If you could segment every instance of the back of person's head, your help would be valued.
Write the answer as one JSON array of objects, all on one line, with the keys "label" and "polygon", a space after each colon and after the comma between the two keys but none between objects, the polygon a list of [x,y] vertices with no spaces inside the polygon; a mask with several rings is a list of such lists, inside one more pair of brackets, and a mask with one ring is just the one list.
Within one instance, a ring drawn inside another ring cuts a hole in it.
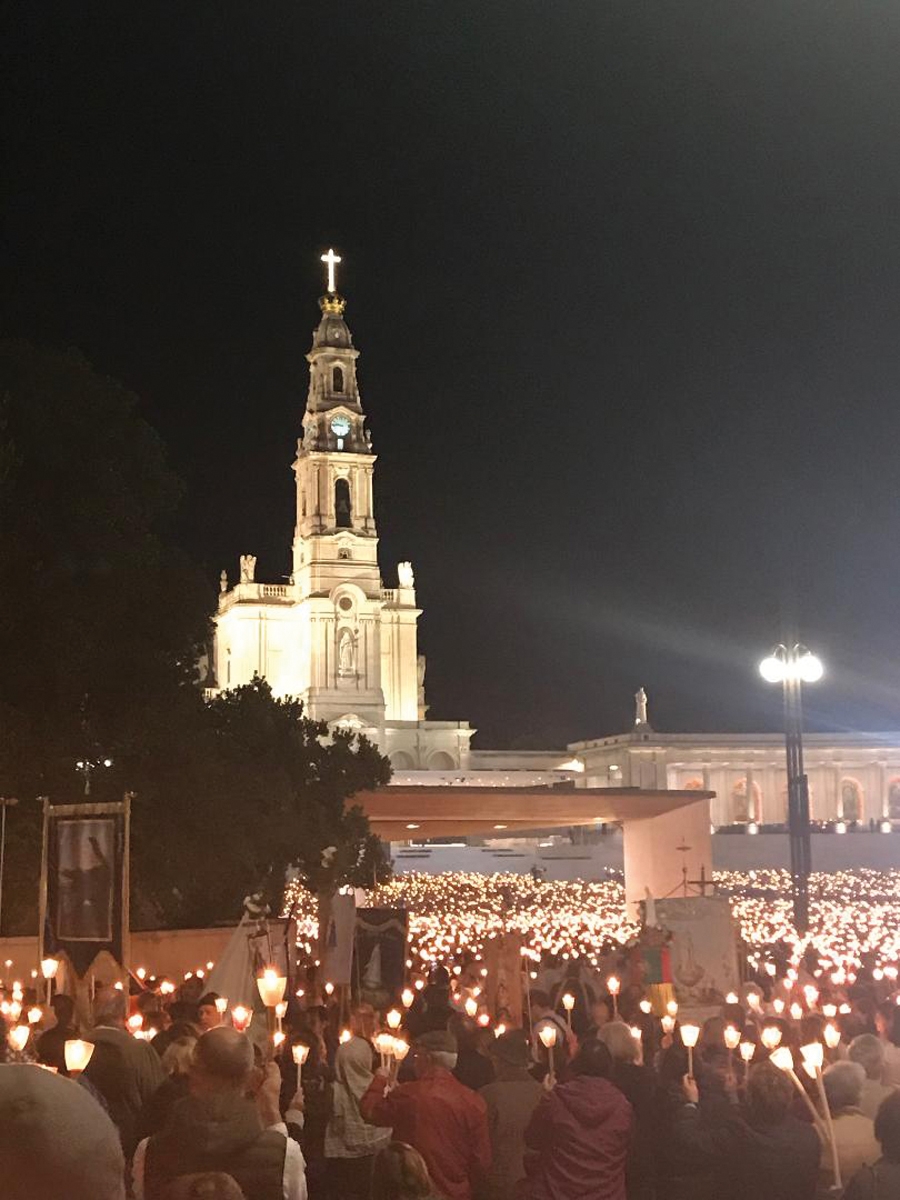
[{"label": "back of person's head", "polygon": [[29,1064],[13,1064],[0,1067],[0,1196],[8,1200],[124,1200],[124,1161],[119,1135],[108,1115],[87,1091],[71,1080]]},{"label": "back of person's head", "polygon": [[180,1037],[169,1043],[162,1056],[161,1062],[166,1075],[174,1077],[187,1075],[192,1065],[197,1038],[193,1036],[189,1037]]},{"label": "back of person's head", "polygon": [[639,1040],[632,1035],[630,1027],[620,1021],[614,1021],[608,1023],[600,1028],[596,1037],[606,1046],[615,1062],[624,1063],[638,1063],[641,1056],[641,1048]]},{"label": "back of person's head", "polygon": [[376,1154],[372,1168],[371,1200],[427,1200],[434,1195],[428,1170],[424,1160],[417,1150],[403,1142],[394,1141]]},{"label": "back of person's head", "polygon": [[170,1182],[162,1194],[162,1200],[245,1200],[245,1193],[232,1176],[221,1172],[211,1172],[180,1176]]},{"label": "back of person's head", "polygon": [[881,1145],[884,1157],[894,1162],[900,1162],[900,1092],[895,1091],[883,1100],[875,1116],[874,1128],[875,1136]]},{"label": "back of person's head", "polygon": [[552,1009],[551,999],[548,993],[539,989],[535,989],[530,992],[531,1008],[533,1013],[538,1010],[542,1011]]},{"label": "back of person's head", "polygon": [[612,1073],[613,1062],[611,1053],[607,1046],[601,1041],[591,1038],[583,1043],[571,1064],[571,1073],[576,1076],[588,1076],[598,1078],[609,1079]]},{"label": "back of person's head", "polygon": [[58,1025],[66,1027],[72,1025],[75,1013],[75,1003],[73,997],[64,993],[58,993],[52,997],[51,1003],[56,1019]]},{"label": "back of person's head", "polygon": [[833,1064],[826,1069],[823,1077],[829,1108],[833,1111],[858,1106],[866,1076],[863,1067],[855,1062],[845,1061]]},{"label": "back of person's head", "polygon": [[767,1125],[776,1125],[782,1123],[790,1108],[793,1097],[792,1085],[787,1075],[767,1060],[754,1066],[750,1069],[747,1080],[747,1106],[750,1119],[755,1123]]},{"label": "back of person's head", "polygon": [[219,1089],[239,1089],[245,1084],[254,1064],[253,1045],[245,1035],[230,1027],[220,1026],[205,1033],[198,1039],[195,1046],[191,1073],[192,1079]]},{"label": "back of person's head", "polygon": [[420,1073],[432,1066],[439,1067],[452,1072],[457,1065],[458,1045],[455,1035],[445,1030],[430,1030],[420,1035],[416,1040],[414,1046],[415,1056],[414,1063],[416,1071]]},{"label": "back of person's head", "polygon": [[853,1039],[848,1050],[848,1056],[851,1061],[862,1066],[869,1079],[880,1080],[883,1074],[884,1062],[884,1045],[877,1036],[870,1034],[863,1034]]},{"label": "back of person's head", "polygon": [[375,1009],[370,1003],[360,1002],[351,1009],[350,1016],[350,1029],[355,1036],[369,1040],[375,1035],[378,1023]]},{"label": "back of person's head", "polygon": [[466,1051],[474,1048],[479,1028],[476,1022],[464,1013],[454,1013],[447,1025],[447,1030],[456,1038],[458,1049]]},{"label": "back of person's head", "polygon": [[196,1024],[198,1019],[197,1005],[193,1003],[183,1000],[175,1000],[168,1007],[169,1016],[173,1024],[183,1023]]},{"label": "back of person's head", "polygon": [[112,990],[96,1005],[93,1016],[95,1026],[124,1027],[127,1014],[127,1005],[124,991]]}]

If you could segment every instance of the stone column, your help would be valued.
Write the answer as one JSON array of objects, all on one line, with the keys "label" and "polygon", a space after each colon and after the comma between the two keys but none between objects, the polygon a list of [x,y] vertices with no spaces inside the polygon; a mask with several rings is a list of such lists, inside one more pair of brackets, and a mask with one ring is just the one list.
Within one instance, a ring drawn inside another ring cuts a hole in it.
[{"label": "stone column", "polygon": [[834,767],[835,808],[835,813],[838,820],[843,820],[844,816],[843,805],[843,799],[841,787],[841,781],[843,772],[841,763],[837,763]]},{"label": "stone column", "polygon": [[753,779],[753,771],[749,766],[745,773],[745,789],[747,808],[748,822],[759,822],[761,814],[756,811],[754,802]]}]

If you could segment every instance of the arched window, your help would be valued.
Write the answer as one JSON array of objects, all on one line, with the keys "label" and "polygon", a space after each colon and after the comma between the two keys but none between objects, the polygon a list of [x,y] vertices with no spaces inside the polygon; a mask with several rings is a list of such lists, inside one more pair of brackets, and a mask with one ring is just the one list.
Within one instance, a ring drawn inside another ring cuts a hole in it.
[{"label": "arched window", "polygon": [[332,390],[335,392],[343,392],[344,388],[344,378],[342,368],[339,366],[334,366],[332,374]]},{"label": "arched window", "polygon": [[398,750],[389,755],[392,767],[396,770],[409,770],[414,768],[415,764],[413,756],[402,750]]},{"label": "arched window", "polygon": [[335,516],[336,526],[340,528],[352,528],[352,517],[350,488],[349,481],[345,478],[340,478],[335,481],[334,497],[335,501]]},{"label": "arched window", "polygon": [[860,820],[862,816],[862,787],[856,779],[846,778],[841,780],[840,790],[841,806],[840,815],[845,822],[855,822]]},{"label": "arched window", "polygon": [[449,753],[442,751],[436,751],[430,757],[428,761],[428,768],[431,770],[445,770],[454,769],[456,765],[454,760]]}]

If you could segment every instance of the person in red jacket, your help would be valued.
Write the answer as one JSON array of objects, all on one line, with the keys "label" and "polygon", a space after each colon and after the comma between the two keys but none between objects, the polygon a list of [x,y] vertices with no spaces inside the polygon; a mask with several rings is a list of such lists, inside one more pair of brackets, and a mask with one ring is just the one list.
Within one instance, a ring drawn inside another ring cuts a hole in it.
[{"label": "person in red jacket", "polygon": [[384,1072],[378,1071],[360,1102],[360,1111],[365,1120],[375,1125],[392,1128],[394,1140],[407,1143],[422,1155],[436,1190],[447,1200],[472,1200],[475,1186],[490,1166],[491,1156],[486,1104],[481,1097],[457,1081],[452,1073],[456,1064],[457,1044],[452,1034],[440,1030],[423,1033],[414,1043],[412,1055],[415,1080],[391,1086]]},{"label": "person in red jacket", "polygon": [[633,1125],[632,1108],[620,1090],[609,1081],[613,1065],[609,1049],[599,1041],[587,1040],[571,1064],[569,1081],[556,1085],[540,1102],[525,1133],[525,1144],[531,1152],[525,1159],[527,1177],[520,1189],[521,1200],[626,1200],[625,1172]]}]

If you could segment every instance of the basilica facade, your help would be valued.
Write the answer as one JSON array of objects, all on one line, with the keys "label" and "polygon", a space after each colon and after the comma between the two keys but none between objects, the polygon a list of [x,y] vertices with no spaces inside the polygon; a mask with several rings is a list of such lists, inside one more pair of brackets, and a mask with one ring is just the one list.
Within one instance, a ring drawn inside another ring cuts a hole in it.
[{"label": "basilica facade", "polygon": [[[329,276],[310,350],[308,396],[294,459],[295,511],[291,574],[286,584],[257,581],[255,556],[242,554],[234,583],[222,572],[212,655],[211,694],[264,676],[277,696],[299,698],[312,718],[367,734],[392,761],[395,783],[453,786],[667,788],[715,791],[710,815],[713,828],[753,831],[785,821],[787,792],[783,739],[780,735],[664,734],[652,729],[643,688],[635,696],[634,725],[625,732],[546,751],[483,750],[469,745],[475,731],[467,721],[428,721],[425,697],[425,662],[417,643],[419,610],[412,563],[400,562],[387,586],[380,569],[374,506],[376,456],[356,374],[358,358],[334,275],[340,259],[331,251],[323,257]],[[885,831],[900,824],[900,734],[808,735],[805,740],[812,820],[843,829],[873,824]]]}]

